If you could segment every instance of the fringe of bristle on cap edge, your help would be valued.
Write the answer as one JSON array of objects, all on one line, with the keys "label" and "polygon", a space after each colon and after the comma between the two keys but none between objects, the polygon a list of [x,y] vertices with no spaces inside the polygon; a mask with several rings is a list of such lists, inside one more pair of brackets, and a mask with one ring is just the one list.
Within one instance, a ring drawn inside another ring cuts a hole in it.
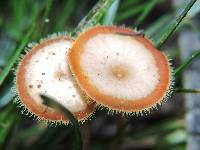
[{"label": "fringe of bristle on cap edge", "polygon": [[[21,111],[20,111],[22,115],[30,117],[34,120],[38,122],[40,122],[44,123],[48,126],[52,126],[55,127],[59,125],[71,125],[71,123],[68,119],[67,121],[63,120],[50,120],[43,117],[41,117],[33,112],[27,107],[23,103],[20,99],[19,94],[18,96],[16,86],[13,86],[12,89],[13,95],[14,93],[15,98],[13,102],[16,104],[17,104],[17,108],[21,109]],[[79,124],[82,125],[88,121],[92,120],[93,117],[96,111],[95,110],[89,114],[85,117],[80,120],[78,120]]]},{"label": "fringe of bristle on cap edge", "polygon": [[[165,57],[167,57],[168,63],[170,67],[170,84],[169,84],[167,92],[166,92],[161,101],[147,108],[135,111],[129,111],[114,109],[108,107],[110,106],[107,106],[101,103],[96,103],[96,109],[103,110],[107,110],[108,114],[112,114],[110,115],[117,114],[121,114],[123,116],[132,116],[134,115],[139,117],[140,116],[146,116],[150,114],[152,112],[159,109],[163,104],[167,102],[168,99],[170,99],[174,91],[175,82],[174,69],[171,62],[172,59],[171,59],[170,55],[165,52],[164,53]],[[140,34],[140,33],[144,35],[142,36],[147,36],[144,34],[144,30],[140,30],[136,28],[132,29],[131,28],[124,25],[116,26],[118,25],[109,25],[110,28],[110,26],[125,29],[129,29],[135,32]],[[78,36],[80,36],[86,32],[90,27],[88,27],[83,30],[81,31],[83,32],[78,33]],[[97,25],[93,27],[104,27],[109,26],[107,25]],[[74,71],[70,71],[72,72],[72,76],[76,79],[76,77],[73,72]],[[69,67],[71,68],[70,64]],[[82,90],[84,91],[83,88]]]},{"label": "fringe of bristle on cap edge", "polygon": [[97,103],[96,106],[96,108],[100,110],[104,110],[105,109],[109,115],[120,114],[125,117],[137,116],[138,117],[143,116],[147,116],[151,114],[151,112],[161,109],[159,108],[168,101],[172,96],[174,92],[175,82],[174,68],[172,66],[171,59],[170,55],[165,52],[164,53],[164,54],[168,61],[168,63],[170,67],[170,83],[167,90],[165,94],[160,102],[153,104],[155,105],[150,106],[147,108],[139,110],[131,111],[121,110],[109,108],[109,106],[107,106],[101,103]]},{"label": "fringe of bristle on cap edge", "polygon": [[[47,37],[40,39],[39,42],[34,42],[28,43],[27,48],[26,46],[24,50],[25,54],[21,54],[17,60],[16,61],[16,67],[14,68],[10,69],[12,70],[15,77],[13,81],[14,83],[13,87],[10,89],[12,89],[13,97],[15,97],[13,101],[16,105],[17,103],[17,108],[21,108],[21,114],[25,115],[26,116],[30,117],[34,120],[38,122],[42,122],[46,124],[47,126],[51,126],[55,127],[59,125],[70,125],[71,123],[71,122],[67,120],[68,121],[58,120],[50,120],[43,117],[41,117],[34,113],[28,108],[26,107],[20,99],[16,85],[16,76],[17,72],[16,68],[20,65],[20,63],[25,56],[36,46],[42,43],[43,42],[60,37],[68,37],[72,39],[74,39],[66,32],[57,32],[59,33],[55,33],[48,35],[47,36]],[[79,119],[79,124],[81,125],[88,121],[92,119],[96,111],[94,110],[95,111],[89,114],[89,115],[84,118],[80,120]]]},{"label": "fringe of bristle on cap edge", "polygon": [[[133,29],[130,27],[126,27],[128,26],[121,24],[123,25],[118,26],[118,25],[111,24],[113,25],[105,25],[97,24],[97,25],[91,27],[94,27],[114,27],[124,29],[128,29],[133,31],[139,34],[143,34],[145,37],[144,30],[143,29],[139,29],[135,28]],[[83,34],[89,29],[92,28],[90,27],[92,26],[89,26],[87,27],[82,30],[77,32],[77,36],[81,36]],[[71,34],[70,36],[72,36]]]}]

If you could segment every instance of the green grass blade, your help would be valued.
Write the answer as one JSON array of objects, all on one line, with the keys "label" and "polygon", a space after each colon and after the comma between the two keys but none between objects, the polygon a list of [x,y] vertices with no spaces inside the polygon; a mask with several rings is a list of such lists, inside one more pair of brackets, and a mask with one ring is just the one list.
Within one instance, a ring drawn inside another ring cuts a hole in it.
[{"label": "green grass blade", "polygon": [[189,64],[191,64],[194,59],[200,56],[200,49],[196,51],[186,60],[186,61],[177,68],[175,70],[175,76],[176,76],[182,72]]},{"label": "green grass blade", "polygon": [[56,31],[63,30],[64,27],[68,24],[67,21],[73,17],[73,12],[76,10],[74,10],[76,5],[76,1],[72,0],[67,0],[67,1],[61,13],[56,20],[60,20],[55,24],[55,29]]},{"label": "green grass blade", "polygon": [[48,22],[49,24],[49,14],[52,6],[53,0],[47,0],[47,3],[45,9],[44,15],[42,21],[41,30],[40,31],[42,36],[45,32],[45,26]]},{"label": "green grass blade", "polygon": [[[51,149],[56,145],[60,143],[60,141],[62,141],[67,137],[71,137],[70,135],[74,134],[73,133],[73,128],[65,126],[58,126],[52,130],[52,127],[48,127],[46,131],[42,134],[41,135],[36,141],[37,142],[35,142],[27,147],[28,150],[34,150],[43,149],[44,147],[49,150],[50,149]],[[71,145],[73,145],[73,143],[68,143]],[[64,131],[66,132],[63,132]],[[58,138],[55,138],[56,137]],[[73,142],[73,139],[72,140]]]},{"label": "green grass blade", "polygon": [[25,36],[21,44],[17,49],[13,56],[12,56],[8,62],[8,63],[5,67],[0,74],[0,86],[1,86],[3,82],[12,68],[18,58],[19,58],[20,54],[29,41],[32,34],[35,28],[35,24],[33,24]]},{"label": "green grass blade", "polygon": [[152,37],[160,30],[167,24],[168,24],[168,22],[173,18],[168,14],[162,16],[154,22],[146,29],[145,30],[145,35],[149,37],[150,38]]},{"label": "green grass blade", "polygon": [[6,141],[5,141],[10,132],[11,128],[13,127],[15,123],[18,118],[16,113],[15,106],[12,104],[11,104],[7,107],[2,112],[1,110],[0,117],[0,138],[1,136],[0,141],[0,150],[2,145],[3,146]]},{"label": "green grass blade", "polygon": [[33,6],[35,7],[34,8],[32,18],[30,19],[31,21],[31,26],[26,34],[22,40],[21,43],[12,56],[8,61],[7,64],[0,73],[0,86],[2,85],[7,76],[14,65],[16,61],[19,57],[24,48],[27,44],[29,42],[30,38],[32,35],[34,31],[35,27],[35,21],[39,13],[39,8],[37,4]]},{"label": "green grass blade", "polygon": [[161,36],[159,41],[155,41],[157,42],[153,44],[158,48],[161,47],[174,32],[177,28],[179,25],[183,20],[184,19],[191,8],[195,3],[197,0],[191,0],[187,5],[186,7],[180,15],[176,20],[165,33]]},{"label": "green grass blade", "polygon": [[182,119],[172,119],[170,120],[166,120],[162,122],[154,124],[155,125],[148,126],[148,128],[138,130],[135,134],[128,134],[130,135],[132,140],[135,139],[133,140],[141,139],[146,137],[155,135],[156,134],[160,134],[166,132],[168,132],[179,129],[184,128],[184,120]]},{"label": "green grass blade", "polygon": [[176,88],[175,91],[177,93],[189,93],[200,94],[200,89],[190,89],[180,88]]},{"label": "green grass blade", "polygon": [[0,108],[1,108],[7,105],[14,97],[14,96],[13,92],[11,88],[13,87],[13,83],[12,80],[6,80],[8,81],[4,82],[0,88]]},{"label": "green grass blade", "polygon": [[73,35],[71,36],[76,36],[81,32],[88,28],[96,25],[100,23],[99,22],[110,7],[115,0],[99,0],[98,2],[89,12],[80,22],[76,28],[71,34]]},{"label": "green grass blade", "polygon": [[115,0],[115,1],[108,10],[104,18],[103,24],[106,25],[112,25],[114,21],[115,17],[117,13],[118,8],[120,3],[120,0]]},{"label": "green grass blade", "polygon": [[138,18],[135,23],[134,27],[138,27],[145,19],[150,13],[152,10],[156,5],[157,4],[162,1],[158,0],[153,0],[151,1],[150,1],[146,7],[145,8],[145,9]]},{"label": "green grass blade", "polygon": [[76,142],[74,144],[74,149],[79,150],[83,149],[82,148],[82,142],[83,144],[81,134],[79,127],[79,124],[77,120],[70,111],[63,106],[58,103],[54,100],[44,95],[40,95],[43,100],[43,104],[47,105],[49,107],[53,108],[64,115],[65,117],[69,119],[72,124],[74,128],[75,136],[76,140],[75,140]]},{"label": "green grass blade", "polygon": [[122,4],[120,6],[119,10],[121,11],[122,10],[126,10],[132,8],[140,3],[141,3],[142,0],[122,0]]},{"label": "green grass blade", "polygon": [[134,7],[134,9],[128,9],[118,14],[120,15],[116,16],[116,20],[114,21],[118,22],[122,21],[137,14],[142,12],[147,5],[149,3],[146,3],[142,4],[138,6]]}]

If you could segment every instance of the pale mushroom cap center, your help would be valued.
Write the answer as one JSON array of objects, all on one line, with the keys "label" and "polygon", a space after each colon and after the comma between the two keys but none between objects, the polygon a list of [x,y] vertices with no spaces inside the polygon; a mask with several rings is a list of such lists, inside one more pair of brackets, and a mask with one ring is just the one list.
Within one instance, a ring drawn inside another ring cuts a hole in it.
[{"label": "pale mushroom cap center", "polygon": [[120,35],[109,33],[104,34],[100,33],[91,38],[85,43],[84,48],[80,57],[80,64],[83,71],[90,81],[91,84],[101,93],[105,95],[110,96],[121,99],[128,100],[135,100],[147,97],[150,93],[154,91],[159,82],[159,78],[160,78],[156,64],[155,58],[147,48],[141,43],[136,40],[132,37]]},{"label": "pale mushroom cap center", "polygon": [[58,102],[68,109],[73,112],[83,111],[86,107],[86,105],[82,98],[80,94],[80,91],[75,87],[73,82],[72,79],[66,59],[66,53],[69,49],[71,46],[72,42],[69,41],[65,39],[63,39],[56,42],[51,43],[42,48],[35,53],[31,58],[26,66],[25,78],[25,82],[27,90],[28,93],[33,100],[37,103],[41,105],[42,105],[41,98],[40,100],[39,94],[45,94],[53,98]]},{"label": "pale mushroom cap center", "polygon": [[129,73],[128,68],[127,68],[124,66],[118,65],[120,66],[115,65],[117,66],[114,66],[110,68],[111,74],[112,76],[118,80],[127,80],[129,76]]}]

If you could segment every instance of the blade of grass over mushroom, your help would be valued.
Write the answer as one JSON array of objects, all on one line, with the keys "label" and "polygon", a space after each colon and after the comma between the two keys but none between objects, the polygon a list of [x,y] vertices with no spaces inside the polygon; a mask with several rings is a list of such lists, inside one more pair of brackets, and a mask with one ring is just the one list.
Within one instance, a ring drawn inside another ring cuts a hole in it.
[{"label": "blade of grass over mushroom", "polygon": [[44,15],[42,21],[41,30],[40,31],[42,36],[45,32],[45,26],[49,21],[49,15],[51,8],[53,0],[47,0],[47,3],[45,9]]},{"label": "blade of grass over mushroom", "polygon": [[118,8],[120,3],[120,0],[116,0],[111,6],[108,10],[106,14],[105,15],[104,19],[103,20],[103,24],[106,25],[112,25],[114,20],[117,13]]},{"label": "blade of grass over mushroom", "polygon": [[159,0],[153,0],[149,2],[142,13],[141,14],[136,21],[134,25],[134,27],[138,27],[145,19],[150,13],[156,5],[160,2],[163,2]]},{"label": "blade of grass over mushroom", "polygon": [[182,64],[176,69],[175,70],[175,76],[176,76],[182,72],[189,64],[191,64],[194,59],[200,56],[200,49],[195,52],[193,53],[195,54],[193,54]]},{"label": "blade of grass over mushroom", "polygon": [[47,105],[49,107],[53,108],[64,115],[65,117],[69,119],[72,124],[74,128],[75,136],[75,140],[76,138],[74,145],[74,149],[79,150],[83,149],[82,148],[82,140],[81,133],[79,128],[79,124],[77,120],[70,111],[58,103],[54,100],[44,95],[40,95],[43,101],[43,104]]},{"label": "blade of grass over mushroom", "polygon": [[77,27],[75,29],[71,34],[72,36],[76,36],[81,32],[88,28],[96,25],[100,23],[99,22],[110,7],[115,0],[99,0],[97,3],[89,12],[79,23]]},{"label": "blade of grass over mushroom", "polygon": [[170,27],[160,38],[161,39],[157,41],[153,44],[158,48],[161,47],[174,32],[177,28],[179,25],[183,20],[184,19],[191,8],[195,3],[197,0],[190,0],[190,1],[187,5],[183,11],[178,17],[175,21]]},{"label": "blade of grass over mushroom", "polygon": [[112,25],[113,24],[117,14],[117,12],[119,8],[121,2],[119,1],[121,0],[116,0],[111,6],[108,10],[104,18],[104,23],[102,24],[108,25]]},{"label": "blade of grass over mushroom", "polygon": [[180,93],[189,93],[200,94],[200,89],[191,89],[181,88],[177,88],[176,87],[175,92]]}]

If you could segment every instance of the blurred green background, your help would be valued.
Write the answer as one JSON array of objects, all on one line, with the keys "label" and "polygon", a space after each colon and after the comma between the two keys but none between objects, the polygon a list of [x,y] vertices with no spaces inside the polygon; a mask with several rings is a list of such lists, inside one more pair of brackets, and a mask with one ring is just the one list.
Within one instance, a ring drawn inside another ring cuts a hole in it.
[{"label": "blurred green background", "polygon": [[[110,7],[105,7],[106,3],[111,0],[102,0],[100,7],[96,7],[97,11],[87,13],[99,2],[95,0],[0,0],[0,74],[10,63],[15,61],[19,54],[25,54],[24,49],[29,42],[37,42],[42,38],[53,33],[66,31],[75,34],[87,27],[88,19],[94,21],[93,24],[116,25],[121,25],[140,30],[148,37],[152,40],[155,45],[159,45],[160,41],[166,33],[172,30],[172,26],[176,19],[185,8],[190,0],[180,0],[179,2],[171,0],[115,0]],[[185,118],[188,111],[184,101],[187,94],[194,95],[200,102],[199,89],[185,89],[184,75],[180,74],[176,79],[176,85],[177,89],[172,98],[164,105],[157,110],[153,110],[150,114],[142,116],[137,116],[125,117],[119,114],[115,115],[108,115],[106,111],[97,111],[93,119],[80,126],[83,140],[83,149],[88,150],[128,150],[137,149],[141,150],[152,149],[167,149],[174,150],[193,149],[186,146],[189,138],[187,126],[188,122]],[[4,79],[1,78],[0,95],[0,149],[5,150],[61,150],[72,149],[74,141],[72,126],[47,126],[42,122],[38,122],[31,117],[26,115],[26,111],[21,115],[22,108],[17,108],[17,105],[12,103],[15,97],[12,93],[11,87],[14,85],[14,73],[16,62]],[[189,12],[187,16],[178,27],[172,35],[170,32],[170,37],[160,48],[171,55],[173,66],[177,67],[190,55],[182,51],[183,46],[191,48],[190,46],[186,46],[181,33],[190,32],[185,35],[188,40],[187,34],[197,34],[197,41],[190,45],[197,45],[191,49],[196,50],[200,48],[200,46],[196,43],[200,42],[199,14],[200,8],[200,0],[197,0],[195,5]],[[200,63],[196,60],[196,67],[192,69],[198,72],[200,67]],[[98,17],[92,18],[100,10],[102,14]],[[105,14],[101,9],[105,8]],[[82,20],[82,26],[78,23]],[[81,19],[86,16],[85,20]]]}]

